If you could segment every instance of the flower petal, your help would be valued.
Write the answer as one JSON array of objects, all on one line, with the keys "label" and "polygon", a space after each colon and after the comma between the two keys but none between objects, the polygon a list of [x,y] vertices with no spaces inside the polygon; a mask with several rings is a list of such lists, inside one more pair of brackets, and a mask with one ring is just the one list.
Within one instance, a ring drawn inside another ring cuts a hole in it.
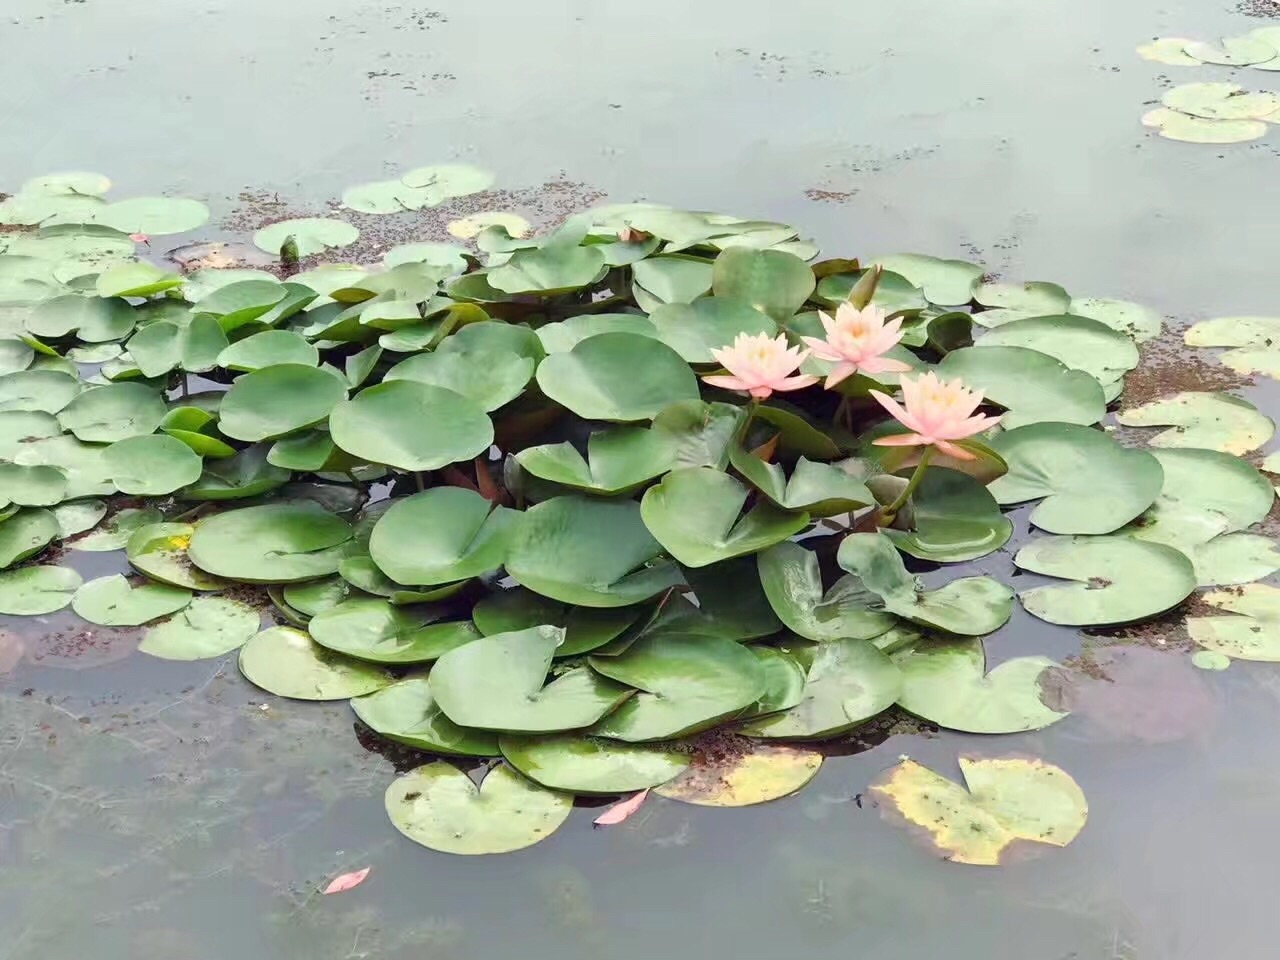
[{"label": "flower petal", "polygon": [[[767,399],[775,389],[769,386],[757,386],[751,388],[748,392],[753,398],[760,399]],[[787,389],[780,387],[778,389]]]},{"label": "flower petal", "polygon": [[743,391],[749,389],[748,384],[740,378],[735,376],[713,375],[702,376],[702,380],[710,385],[729,390]]},{"label": "flower petal", "polygon": [[984,431],[999,422],[999,417],[981,415],[961,421],[947,430],[947,438],[953,440],[964,439]]},{"label": "flower petal", "polygon": [[908,433],[904,434],[897,434],[878,438],[873,441],[873,445],[880,446],[924,446],[929,445],[928,440],[917,433]]},{"label": "flower petal", "polygon": [[935,441],[934,446],[942,453],[959,460],[970,461],[977,459],[976,455],[955,444],[948,441],[939,439]]},{"label": "flower petal", "polygon": [[824,383],[824,388],[830,390],[856,372],[858,368],[856,364],[846,362],[839,364],[832,370],[828,374]]},{"label": "flower petal", "polygon": [[797,375],[772,381],[770,385],[772,389],[780,391],[788,391],[802,389],[817,383],[820,379],[816,376],[808,375]]},{"label": "flower petal", "polygon": [[894,372],[908,372],[912,369],[910,365],[904,362],[895,359],[879,356],[866,359],[859,365],[864,372],[869,373]]},{"label": "flower petal", "polygon": [[899,403],[880,391],[872,390],[868,393],[891,415],[910,430],[917,432],[923,432],[916,418],[907,410],[902,407]]}]

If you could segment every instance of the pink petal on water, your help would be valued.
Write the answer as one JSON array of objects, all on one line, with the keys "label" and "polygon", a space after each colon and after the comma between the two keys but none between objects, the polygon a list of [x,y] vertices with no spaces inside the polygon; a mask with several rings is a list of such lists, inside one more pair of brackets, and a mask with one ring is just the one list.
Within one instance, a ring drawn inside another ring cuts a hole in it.
[{"label": "pink petal on water", "polygon": [[610,807],[593,821],[596,826],[611,825],[621,823],[637,811],[647,797],[649,790],[645,789],[629,798]]},{"label": "pink petal on water", "polygon": [[367,877],[371,871],[371,867],[366,867],[357,871],[343,874],[336,877],[326,886],[322,893],[328,895],[342,893],[350,890],[361,884]]},{"label": "pink petal on water", "polygon": [[147,234],[143,233],[134,233],[129,235],[129,238],[136,243],[149,243],[149,238]]}]

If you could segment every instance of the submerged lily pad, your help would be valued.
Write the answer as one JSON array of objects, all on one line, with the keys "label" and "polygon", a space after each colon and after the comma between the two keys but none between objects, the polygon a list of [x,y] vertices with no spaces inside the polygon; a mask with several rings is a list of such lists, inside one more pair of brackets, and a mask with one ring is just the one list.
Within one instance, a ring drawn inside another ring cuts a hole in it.
[{"label": "submerged lily pad", "polygon": [[257,633],[261,620],[259,612],[246,604],[228,598],[216,596],[195,597],[188,606],[170,618],[149,628],[138,647],[139,651],[163,659],[188,661],[218,657],[239,648]]},{"label": "submerged lily pad", "polygon": [[1202,648],[1236,659],[1272,662],[1280,662],[1280,588],[1265,584],[1250,584],[1236,589],[1208,593],[1203,597],[1204,603],[1227,612],[1226,616],[1188,617],[1187,627],[1192,639]]},{"label": "submerged lily pad", "polygon": [[61,610],[71,602],[74,594],[83,583],[80,574],[70,568],[54,566],[29,566],[0,573],[0,613],[11,615],[39,616]]},{"label": "submerged lily pad", "polygon": [[351,699],[351,707],[360,720],[381,736],[398,743],[429,752],[451,755],[489,757],[499,755],[498,735],[492,732],[462,728],[448,719],[435,701],[426,675],[414,675],[368,695]]},{"label": "submerged lily pad", "polygon": [[1083,830],[1088,814],[1087,802],[1078,785],[1064,770],[1035,758],[961,756],[959,761],[968,790],[911,760],[904,760],[887,771],[867,789],[880,800],[880,808],[915,830],[941,858],[957,863],[998,867],[1016,854],[1021,843],[1039,843],[1063,848]]},{"label": "submerged lily pad", "polygon": [[476,492],[455,487],[439,487],[395,501],[374,526],[369,543],[370,554],[380,569],[395,582],[408,585],[437,585],[479,576],[503,565],[509,544],[521,515],[517,512],[494,504]]},{"label": "submerged lily pad", "polygon": [[1210,449],[1240,455],[1263,446],[1274,433],[1274,424],[1250,403],[1225,393],[1183,392],[1122,411],[1116,417],[1124,426],[1143,427],[1172,426],[1151,438],[1148,443],[1156,447],[1180,447]]},{"label": "submerged lily pad", "polygon": [[407,664],[428,662],[479,637],[481,633],[468,621],[433,622],[439,619],[439,613],[429,608],[395,606],[385,600],[355,598],[317,612],[308,624],[308,631],[316,642],[328,648],[358,659],[387,664]]},{"label": "submerged lily pad", "polygon": [[335,573],[352,534],[350,524],[309,501],[294,501],[232,510],[203,520],[197,524],[188,549],[190,561],[204,571],[231,580],[266,583],[283,583],[307,580]]},{"label": "submerged lily pad", "polygon": [[565,735],[530,738],[505,735],[500,740],[502,754],[512,766],[531,779],[551,789],[586,795],[606,795],[636,791],[666,783],[689,766],[690,754],[668,746],[628,744],[575,735]]},{"label": "submerged lily pad", "polygon": [[897,620],[892,614],[871,609],[872,604],[878,605],[879,598],[865,589],[855,577],[844,577],[824,594],[817,554],[798,543],[784,542],[760,552],[757,557],[760,581],[774,611],[785,626],[801,636],[814,641],[833,641],[845,638],[868,639],[884,634]]},{"label": "submerged lily pad", "polygon": [[272,694],[293,699],[321,701],[347,699],[368,694],[387,686],[393,681],[390,675],[376,665],[346,658],[314,643],[305,632],[291,627],[273,627],[259,633],[240,648],[239,669],[250,682]]},{"label": "submerged lily pad", "polygon": [[565,822],[573,809],[573,796],[536,785],[504,765],[491,770],[478,788],[466,774],[446,762],[437,761],[418,768],[396,779],[386,791],[385,806],[393,825],[410,840],[437,851],[463,855],[506,853],[522,849],[548,837]]},{"label": "submerged lily pad", "polygon": [[572,669],[545,683],[557,647],[565,637],[563,629],[541,626],[525,630],[482,637],[443,654],[430,674],[431,691],[447,717],[461,726],[518,733],[555,732],[589,727],[618,708],[635,691],[606,679],[583,667]]},{"label": "submerged lily pad", "polygon": [[1025,609],[1036,617],[1056,624],[1093,626],[1130,623],[1152,617],[1180,604],[1198,585],[1192,562],[1182,553],[1163,544],[1147,542],[1119,535],[1090,537],[1055,536],[1036,540],[1015,554],[1014,563],[1023,570],[1075,582],[1028,588],[1017,594]]},{"label": "submerged lily pad", "polygon": [[618,426],[591,433],[587,440],[587,458],[570,442],[531,447],[516,453],[515,458],[522,468],[535,476],[562,486],[602,495],[615,495],[626,493],[664,473],[672,467],[676,453],[676,444],[667,433],[642,427]]},{"label": "submerged lily pad", "polygon": [[87,582],[76,591],[72,604],[74,611],[85,620],[103,626],[136,626],[183,609],[191,602],[192,596],[190,590],[148,582],[135,586],[122,575],[110,575]]},{"label": "submerged lily pad", "polygon": [[742,750],[695,755],[692,765],[680,776],[653,789],[655,793],[666,798],[701,806],[720,807],[741,807],[774,801],[796,793],[815,777],[822,765],[823,755],[815,750],[783,744],[757,743]]}]

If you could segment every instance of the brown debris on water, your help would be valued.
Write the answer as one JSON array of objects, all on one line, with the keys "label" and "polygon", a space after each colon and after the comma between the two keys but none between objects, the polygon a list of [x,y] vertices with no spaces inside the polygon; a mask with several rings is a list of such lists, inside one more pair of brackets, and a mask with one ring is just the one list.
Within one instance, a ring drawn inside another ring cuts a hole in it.
[{"label": "brown debris on water", "polygon": [[1239,375],[1221,364],[1211,352],[1188,347],[1183,343],[1180,330],[1171,330],[1160,338],[1141,345],[1139,366],[1125,376],[1125,389],[1121,401],[1122,407],[1128,408],[1182,392],[1228,392],[1254,384],[1254,377]]},{"label": "brown debris on water", "polygon": [[1268,19],[1280,19],[1280,0],[1242,0],[1235,7],[1236,12],[1250,17]]}]

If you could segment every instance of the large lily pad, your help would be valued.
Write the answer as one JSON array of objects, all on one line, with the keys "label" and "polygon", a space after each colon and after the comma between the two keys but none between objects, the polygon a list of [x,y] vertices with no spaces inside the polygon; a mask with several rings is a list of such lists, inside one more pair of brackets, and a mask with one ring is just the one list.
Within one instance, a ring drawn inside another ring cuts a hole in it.
[{"label": "large lily pad", "polygon": [[1156,500],[1165,478],[1159,459],[1146,451],[1123,448],[1107,434],[1087,427],[1060,423],[1037,423],[1008,431],[995,437],[990,445],[1008,463],[1009,472],[990,483],[989,491],[1001,504],[1008,505],[1044,498],[1031,514],[1031,522],[1040,528],[1055,534],[1105,534],[1116,530],[1144,512]]},{"label": "large lily pad", "polygon": [[1073,315],[1084,316],[1097,320],[1130,337],[1138,344],[1154,339],[1160,335],[1163,324],[1160,314],[1148,307],[1131,301],[1103,298],[1073,298],[1068,312]]},{"label": "large lily pad", "polygon": [[700,806],[727,808],[749,806],[778,800],[796,793],[816,776],[823,763],[823,755],[815,750],[797,746],[771,743],[753,743],[748,748],[696,753],[691,766],[680,776],[654,789],[655,793],[666,798]]},{"label": "large lily pad", "polygon": [[1007,429],[1038,422],[1060,422],[1090,425],[1101,420],[1107,409],[1102,387],[1091,375],[1079,370],[1072,370],[1056,358],[1032,349],[1014,346],[966,347],[948,353],[937,366],[937,373],[944,378],[960,377],[966,386],[983,391],[987,399],[1008,409],[1000,422]]},{"label": "large lily pad", "polygon": [[54,506],[64,499],[68,484],[67,474],[58,467],[43,465],[25,465],[10,463],[0,463],[0,499],[7,505],[11,503],[27,506]]},{"label": "large lily pad", "polygon": [[988,758],[961,756],[960,764],[968,790],[911,760],[904,760],[884,773],[867,791],[879,799],[883,811],[890,812],[921,834],[933,851],[950,862],[989,866],[1002,865],[1024,842],[1063,847],[1070,843],[1084,827],[1088,811],[1086,798],[1076,782],[1062,769],[1035,758]]},{"label": "large lily pad", "polygon": [[816,282],[813,272],[804,261],[792,254],[780,251],[733,248],[722,251],[713,265],[712,284],[715,297],[735,299],[747,304],[778,322],[784,322],[794,315],[814,291]]},{"label": "large lily pad", "polygon": [[239,648],[257,633],[261,620],[259,612],[249,605],[226,597],[204,596],[194,598],[188,606],[170,618],[149,628],[139,646],[139,651],[159,658],[186,661],[219,657]]},{"label": "large lily pad", "polygon": [[1236,659],[1271,662],[1280,662],[1280,588],[1265,584],[1250,584],[1236,589],[1207,593],[1203,599],[1210,606],[1225,611],[1228,615],[1188,617],[1187,627],[1192,639],[1202,648]]},{"label": "large lily pad", "polygon": [[882,531],[901,551],[921,559],[946,563],[962,562],[984,556],[1002,547],[1012,535],[1013,523],[1001,514],[999,507],[986,486],[966,473],[936,466],[928,470],[911,497],[908,510],[897,516],[908,518],[908,529],[886,529]]},{"label": "large lily pad", "polygon": [[917,579],[907,572],[901,556],[888,537],[873,533],[854,533],[842,540],[838,553],[839,566],[860,578],[864,587],[879,597],[887,611],[914,622],[958,635],[977,636],[992,632],[1004,624],[1011,614],[1013,591],[1003,584],[988,577],[973,577],[954,580],[935,590],[924,590]]},{"label": "large lily pad", "polygon": [[202,475],[193,483],[179,492],[180,497],[191,500],[229,500],[250,498],[281,487],[293,476],[288,469],[278,467],[268,462],[269,445],[256,443],[230,457],[206,462]]},{"label": "large lily pad", "polygon": [[38,338],[56,339],[75,334],[78,340],[89,343],[97,343],[124,339],[133,329],[137,319],[134,309],[126,300],[119,298],[90,297],[72,294],[58,297],[45,301],[32,311],[26,322],[26,330]]},{"label": "large lily pad", "polygon": [[171,493],[198,480],[202,473],[202,458],[180,439],[164,434],[129,437],[115,442],[103,452],[104,462],[116,487],[123,493],[157,496]]},{"label": "large lily pad", "polygon": [[603,252],[594,247],[574,246],[562,244],[549,244],[540,248],[527,248],[514,251],[507,262],[490,270],[488,276],[490,284],[498,290],[511,294],[532,294],[549,295],[579,289],[594,282],[606,270]]},{"label": "large lily pad", "polygon": [[1246,533],[1232,533],[1216,537],[1208,542],[1190,548],[1182,547],[1192,561],[1200,587],[1249,583],[1280,571],[1280,547],[1272,538]]},{"label": "large lily pad", "polygon": [[548,788],[584,795],[608,795],[646,789],[669,781],[688,767],[691,758],[687,752],[661,745],[629,744],[576,735],[562,735],[533,738],[504,735],[500,740],[502,755],[521,773]]},{"label": "large lily pad", "polygon": [[314,614],[308,625],[308,631],[316,642],[330,649],[361,660],[390,664],[408,664],[428,662],[481,636],[470,621],[433,622],[439,618],[439,612],[429,607],[396,606],[382,599],[356,597]]},{"label": "large lily pad", "polygon": [[735,470],[766,496],[772,503],[785,510],[804,512],[814,517],[824,517],[850,513],[875,503],[874,496],[858,477],[835,464],[813,462],[801,456],[788,479],[781,466],[764,461],[735,445],[730,450],[730,461]]},{"label": "large lily pad", "polygon": [[51,511],[41,508],[25,508],[0,523],[0,569],[4,569],[41,551],[59,535],[59,527],[56,519]]},{"label": "large lily pad", "polygon": [[1054,357],[1071,369],[1087,372],[1105,387],[1139,365],[1138,349],[1129,337],[1103,322],[1082,316],[1060,315],[1015,320],[999,326],[983,335],[975,345],[981,347],[1006,346],[1029,348]]},{"label": "large lily pad", "polygon": [[505,561],[508,546],[521,516],[518,512],[495,505],[476,492],[455,487],[440,487],[397,500],[375,524],[369,543],[370,554],[381,570],[396,583],[411,585],[436,585],[471,578],[496,569]]},{"label": "large lily pad", "polygon": [[1070,296],[1062,287],[1054,283],[1039,281],[1033,281],[1020,284],[996,281],[989,281],[974,285],[973,300],[989,309],[975,313],[974,318],[980,325],[992,327],[1015,320],[1030,317],[1057,315],[1065,313],[1070,303]]},{"label": "large lily pad", "polygon": [[66,567],[36,565],[0,572],[0,614],[36,616],[52,613],[67,606],[83,582],[79,573]]},{"label": "large lily pad", "polygon": [[104,626],[136,626],[183,609],[191,602],[192,595],[189,590],[166,585],[147,582],[135,586],[123,575],[110,575],[87,582],[77,590],[72,602],[73,610],[86,621]]},{"label": "large lily pad", "polygon": [[535,360],[510,351],[450,350],[415,355],[392,367],[384,376],[384,381],[409,380],[447,389],[468,398],[486,412],[497,410],[520,395],[534,374]]},{"label": "large lily pad", "polygon": [[544,596],[568,603],[591,607],[621,607],[638,603],[682,582],[679,569],[668,561],[657,560],[662,548],[645,527],[639,505],[631,501],[593,500],[582,496],[556,497],[528,509],[509,545],[506,563],[507,572],[520,584]]},{"label": "large lily pad", "polygon": [[130,383],[117,383],[90,389],[74,397],[58,414],[60,424],[82,441],[111,443],[128,438],[150,434],[158,427],[166,412],[164,401],[159,392],[145,385]]},{"label": "large lily pad", "polygon": [[522,849],[547,838],[566,821],[573,808],[573,795],[544,789],[505,766],[491,770],[478,788],[464,772],[445,762],[439,761],[415,769],[395,780],[386,792],[385,803],[388,815],[398,830],[414,842],[441,852],[465,855],[506,853]]},{"label": "large lily pad", "polygon": [[1150,438],[1148,442],[1156,447],[1198,448],[1216,450],[1239,455],[1256,449],[1266,443],[1274,433],[1274,424],[1250,403],[1225,393],[1183,392],[1122,411],[1116,417],[1124,426],[1147,427],[1168,426],[1173,427]]},{"label": "large lily pad", "polygon": [[145,234],[154,236],[188,232],[201,226],[209,219],[210,211],[203,203],[187,198],[155,197],[138,197],[111,203],[100,209],[93,217],[94,222],[106,225],[126,234]]},{"label": "large lily pad", "polygon": [[300,218],[273,223],[257,231],[253,238],[254,244],[260,249],[274,255],[280,255],[283,247],[289,240],[293,241],[296,256],[301,258],[350,245],[360,237],[358,229],[342,221],[325,218]]},{"label": "large lily pad", "polygon": [[347,395],[343,381],[322,369],[303,364],[289,363],[271,366],[247,373],[236,380],[221,402],[219,429],[228,437],[249,442],[276,439],[324,422]]},{"label": "large lily pad", "polygon": [[188,549],[190,561],[204,571],[231,580],[265,583],[283,583],[307,580],[335,573],[352,534],[351,525],[309,501],[292,501],[233,510],[207,518],[197,525]]},{"label": "large lily pad", "polygon": [[898,702],[902,708],[930,722],[949,729],[979,734],[1007,734],[1043,728],[1068,715],[1050,708],[1041,700],[1039,679],[1046,669],[1058,666],[1054,661],[1042,656],[1024,656],[1005,661],[987,673],[982,640],[974,639],[920,641],[894,654],[893,659],[901,673],[902,689]]},{"label": "large lily pad", "polygon": [[591,433],[587,441],[586,459],[572,443],[566,442],[527,448],[514,456],[522,468],[537,477],[568,488],[609,496],[627,493],[662,474],[673,466],[677,445],[669,434],[648,428],[629,426],[619,426]]},{"label": "large lily pad", "polygon": [[387,686],[392,682],[392,677],[376,665],[346,658],[314,643],[305,632],[291,627],[273,627],[259,633],[241,647],[238,661],[241,672],[250,682],[272,694],[293,699],[319,701],[347,699],[368,694]]},{"label": "large lily pad", "polygon": [[601,677],[586,667],[571,669],[549,683],[545,683],[556,649],[564,638],[564,631],[557,627],[541,626],[525,630],[483,637],[441,655],[430,675],[431,690],[439,706],[450,719],[461,726],[518,733],[543,733],[587,728],[615,710],[635,692],[628,687]]},{"label": "large lily pad", "polygon": [[517,587],[494,593],[478,602],[472,610],[472,618],[479,632],[486,636],[530,629],[539,625],[555,626],[566,630],[564,639],[555,652],[556,657],[576,656],[596,649],[618,637],[639,618],[641,610],[637,607],[605,608],[577,607],[549,599],[524,588]]},{"label": "large lily pad", "polygon": [[192,524],[182,523],[158,522],[138,527],[130,534],[125,545],[127,556],[131,565],[150,578],[159,582],[192,590],[217,590],[227,586],[226,581],[198,569],[188,560],[187,551],[195,528]]},{"label": "large lily pad", "polygon": [[352,709],[363,722],[382,737],[420,750],[450,755],[487,757],[499,755],[498,736],[494,732],[466,729],[455,724],[445,716],[434,699],[427,676],[415,674],[374,693],[351,700]]},{"label": "large lily pad", "polygon": [[493,442],[493,425],[481,406],[452,390],[408,380],[397,380],[364,389],[352,399],[338,404],[333,410],[329,423],[334,442],[343,450],[362,459],[412,471],[434,470],[455,462],[470,460],[484,453]]},{"label": "large lily pad", "polygon": [[784,625],[801,636],[816,641],[837,641],[843,639],[869,639],[885,633],[896,621],[892,614],[871,609],[872,604],[878,605],[878,598],[865,589],[855,577],[844,577],[824,594],[817,554],[800,544],[785,541],[757,554],[760,581],[772,607]]},{"label": "large lily pad", "polygon": [[[701,298],[690,304],[678,303],[659,305],[648,320],[657,337],[675,350],[689,363],[716,364],[712,351],[732,343],[739,334],[766,334],[771,338],[777,335],[777,324],[767,315],[746,301],[718,296]],[[813,274],[805,268],[811,283]]]},{"label": "large lily pad", "polygon": [[1013,561],[1021,569],[1074,582],[1028,588],[1017,595],[1028,612],[1049,622],[1067,625],[1087,625],[1122,624],[1150,618],[1181,603],[1198,586],[1191,560],[1172,547],[1119,535],[1092,537],[1047,537],[1034,541],[1016,554]]},{"label": "large lily pad", "polygon": [[676,559],[686,566],[699,567],[737,556],[753,553],[782,541],[804,529],[809,523],[808,514],[786,511],[767,503],[760,503],[740,515],[750,490],[732,477],[706,466],[672,471],[662,482],[646,491],[641,503],[641,510],[646,527]]},{"label": "large lily pad", "polygon": [[81,383],[73,376],[53,370],[31,369],[0,376],[0,411],[35,411],[56,414],[65,408],[81,391]]},{"label": "large lily pad", "polygon": [[795,740],[828,739],[850,730],[885,710],[899,698],[903,684],[898,669],[888,656],[868,640],[838,639],[793,651],[792,656],[800,660],[805,669],[806,678],[801,701],[788,710],[751,721],[740,729],[747,736]]},{"label": "large lily pad", "polygon": [[[537,383],[546,395],[582,418],[620,422],[653,419],[667,406],[682,401],[700,399],[697,380],[685,360],[667,345],[651,338],[628,333],[607,333],[588,338],[566,352],[551,354],[537,369]],[[635,376],[636,370],[644,370],[644,376]]]}]

